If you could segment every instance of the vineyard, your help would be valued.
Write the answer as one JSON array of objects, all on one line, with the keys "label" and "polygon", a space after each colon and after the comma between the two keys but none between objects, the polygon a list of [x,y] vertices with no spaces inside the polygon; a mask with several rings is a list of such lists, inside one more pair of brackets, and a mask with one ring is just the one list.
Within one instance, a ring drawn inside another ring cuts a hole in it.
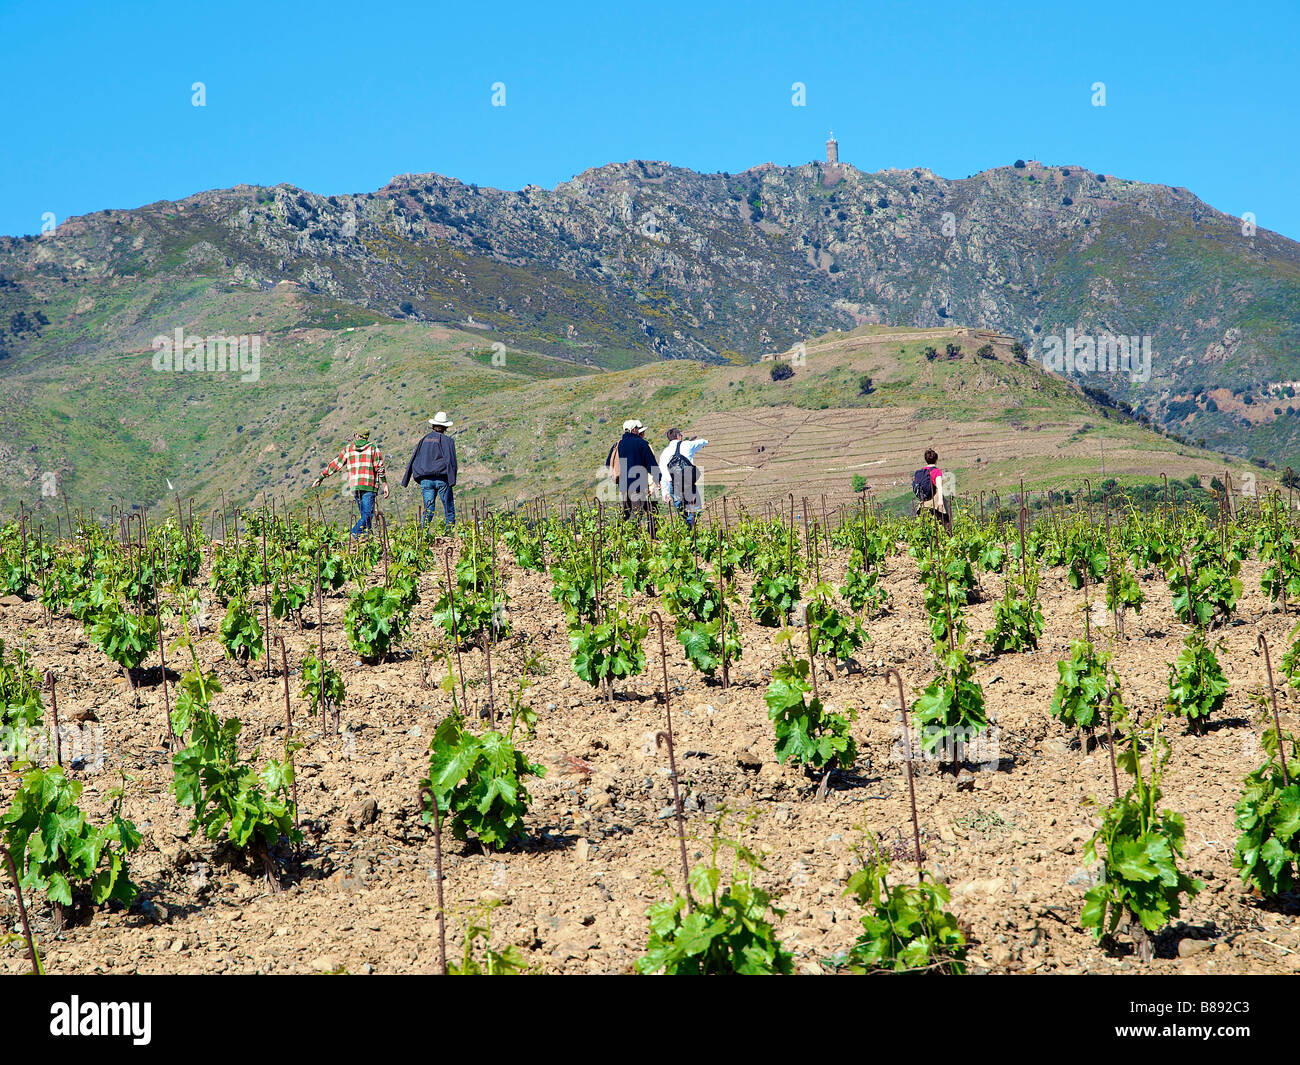
[{"label": "vineyard", "polygon": [[24,515],[0,528],[0,841],[8,857],[0,900],[0,972],[457,972],[461,973],[1300,972],[1300,745],[1300,562],[1284,497],[1139,500],[1090,487],[1025,508],[1018,499],[960,509],[951,534],[860,501],[830,510],[792,494],[751,510],[711,510],[701,523],[620,521],[616,507],[529,504],[508,512],[476,508],[454,531],[379,520],[376,535],[356,543],[310,508],[230,512],[206,528],[183,511],[94,522],[69,509],[52,530]]}]

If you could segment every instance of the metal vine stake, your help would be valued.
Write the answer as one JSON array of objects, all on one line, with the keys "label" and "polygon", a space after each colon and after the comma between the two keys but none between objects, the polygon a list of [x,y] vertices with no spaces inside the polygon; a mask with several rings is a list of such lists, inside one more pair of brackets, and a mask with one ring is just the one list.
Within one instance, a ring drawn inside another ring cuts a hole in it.
[{"label": "metal vine stake", "polygon": [[264,634],[266,659],[264,671],[264,676],[269,678],[272,672],[271,661],[271,648],[272,642],[270,622],[268,585],[269,581],[269,570],[267,554],[267,517],[264,509],[262,515],[262,546],[262,584],[264,615]]},{"label": "metal vine stake", "polygon": [[693,907],[693,897],[691,893],[684,832],[683,809],[678,780],[671,718],[670,695],[663,621],[658,611],[652,611],[650,616],[657,626],[660,644],[666,719],[667,725],[666,730],[656,732],[656,747],[667,746],[674,799],[674,808],[686,896],[689,909]]},{"label": "metal vine stake", "polygon": [[793,492],[789,492],[789,522],[790,526],[787,567],[788,571],[793,572],[793,555],[795,539],[794,506],[794,501]]},{"label": "metal vine stake", "polygon": [[1271,666],[1271,658],[1267,642],[1264,635],[1260,633],[1258,639],[1258,644],[1262,649],[1265,656],[1267,673],[1277,740],[1279,758],[1281,766],[1284,787],[1289,787],[1290,783],[1287,765],[1287,760],[1280,723],[1276,694]]},{"label": "metal vine stake", "polygon": [[1090,597],[1089,566],[1085,564],[1081,568],[1084,597],[1085,637],[1085,642],[1091,644],[1090,621],[1091,608]]},{"label": "metal vine stake", "polygon": [[1105,713],[1107,728],[1108,744],[1112,774],[1112,781],[1115,800],[1119,800],[1119,788],[1114,734],[1112,724],[1111,714],[1108,709]]},{"label": "metal vine stake", "polygon": [[29,959],[31,961],[34,975],[44,975],[36,950],[28,919],[19,879],[11,853],[7,847],[0,845],[0,853],[4,858],[15,890],[23,934],[27,942]]},{"label": "metal vine stake", "polygon": [[1022,487],[1021,503],[1018,513],[1018,523],[1020,550],[1020,558],[1022,577],[1022,582],[1027,582],[1027,565],[1025,541],[1025,528],[1028,512],[1023,502],[1023,480]]},{"label": "metal vine stake", "polygon": [[[325,686],[325,660],[323,638],[323,589],[321,565],[321,548],[318,547],[316,553],[316,593],[318,608],[318,661],[320,665],[319,696],[322,717],[321,732],[323,737],[329,735],[328,712],[328,705]],[[337,732],[337,717],[334,728]]]},{"label": "metal vine stake", "polygon": [[56,762],[62,768],[61,739],[61,729],[59,725],[55,680],[52,670],[46,669],[44,677],[44,681],[49,691],[51,699],[51,707],[55,737],[56,753]]},{"label": "metal vine stake", "polygon": [[[290,696],[290,688],[286,646],[282,634],[276,633],[275,640],[281,650],[284,684],[284,692],[286,715],[286,750],[292,741],[293,735],[293,726]],[[294,817],[295,829],[300,829],[297,781],[296,771],[292,785],[292,797],[294,805]],[[323,662],[321,667],[323,675],[324,669]],[[322,715],[324,710],[322,705]]]},{"label": "metal vine stake", "polygon": [[807,497],[801,497],[804,529],[805,549],[808,564],[811,565],[813,561],[812,546],[813,538],[809,521],[808,504]]},{"label": "metal vine stake", "polygon": [[153,584],[155,618],[158,629],[158,646],[160,658],[161,678],[166,723],[170,749],[175,750],[177,741],[172,725],[170,714],[170,707],[169,690],[165,657],[165,639],[163,633],[159,599],[157,588],[157,568],[156,551],[151,554],[151,563],[153,567],[155,578]]},{"label": "metal vine stake", "polygon": [[460,680],[462,695],[462,705],[468,709],[468,704],[461,657],[458,624],[456,618],[455,595],[455,586],[452,579],[451,565],[452,547],[448,546],[445,551],[444,559],[446,578],[446,585],[452,621],[454,646],[457,668]]},{"label": "metal vine stake", "polygon": [[1113,597],[1112,613],[1113,623],[1117,633],[1120,637],[1124,636],[1123,618],[1120,612],[1117,579],[1114,568],[1110,518],[1109,509],[1109,498],[1106,498],[1104,511],[1105,519],[1107,563],[1106,567],[1107,595]]},{"label": "metal vine stake", "polygon": [[864,574],[868,567],[867,528],[867,508],[866,487],[861,491],[862,523],[863,534],[862,543],[862,562]]},{"label": "metal vine stake", "polygon": [[437,905],[437,918],[439,937],[439,969],[441,975],[447,975],[446,942],[441,842],[441,821],[438,803],[431,789],[426,787],[419,790],[422,803],[427,801],[433,812],[433,830],[435,853],[435,865]]},{"label": "metal vine stake", "polygon": [[[495,706],[491,653],[492,646],[495,641],[497,625],[496,596],[496,524],[494,515],[489,522],[491,529],[491,560],[489,574],[489,615],[488,632],[484,644],[488,697],[488,710],[489,722],[495,726],[497,716]],[[480,540],[476,545],[476,551],[482,551],[482,544]]]},{"label": "metal vine stake", "polygon": [[812,628],[806,603],[803,613],[806,637],[809,655],[809,672],[812,684],[812,693],[814,699],[820,700],[816,675],[815,646],[812,634]]},{"label": "metal vine stake", "polygon": [[891,667],[886,674],[886,683],[893,677],[897,684],[900,703],[900,713],[903,727],[906,773],[909,791],[911,814],[914,836],[915,856],[919,873],[923,870],[918,817],[915,793],[910,732],[907,720],[907,704],[901,675],[897,669]]}]

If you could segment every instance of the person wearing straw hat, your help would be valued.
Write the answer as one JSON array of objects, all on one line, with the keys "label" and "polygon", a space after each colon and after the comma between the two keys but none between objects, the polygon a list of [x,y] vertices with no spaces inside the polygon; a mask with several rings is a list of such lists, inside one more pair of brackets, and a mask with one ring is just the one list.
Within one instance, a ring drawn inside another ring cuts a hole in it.
[{"label": "person wearing straw hat", "polygon": [[446,432],[453,424],[445,411],[438,411],[428,424],[433,428],[417,444],[401,483],[405,488],[414,477],[422,489],[424,508],[421,515],[421,526],[433,522],[436,501],[441,499],[445,526],[450,531],[455,520],[454,492],[457,476],[457,459],[454,441]]},{"label": "person wearing straw hat", "polygon": [[370,429],[358,430],[355,441],[345,446],[312,483],[313,488],[318,487],[325,478],[336,472],[346,469],[349,489],[353,492],[361,515],[349,534],[354,537],[369,533],[375,506],[376,489],[382,482],[384,498],[388,497],[389,492],[383,455],[379,448],[370,442]]}]

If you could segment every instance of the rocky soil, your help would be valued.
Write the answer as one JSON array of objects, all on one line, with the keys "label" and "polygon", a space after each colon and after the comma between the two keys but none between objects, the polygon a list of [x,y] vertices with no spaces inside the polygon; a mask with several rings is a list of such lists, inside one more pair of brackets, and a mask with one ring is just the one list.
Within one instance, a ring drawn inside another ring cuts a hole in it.
[{"label": "rocky soil", "polygon": [[[108,792],[126,780],[125,811],[145,836],[130,869],[143,894],[129,910],[110,908],[57,935],[44,899],[30,901],[46,968],[52,973],[187,973],[432,972],[438,963],[433,840],[418,814],[418,782],[427,769],[429,739],[450,702],[434,682],[444,673],[441,636],[429,622],[435,590],[428,576],[407,651],[377,668],[358,665],[342,634],[343,595],[326,599],[326,654],[342,665],[348,692],[339,738],[326,737],[293,691],[304,846],[299,861],[286,849],[282,894],[220,846],[192,838],[172,796],[159,673],[147,674],[138,699],[73,620],[45,621],[36,602],[0,604],[0,638],[28,646],[35,666],[54,670],[62,719],[102,725],[105,762],[69,772],[86,783],[83,804],[94,820],[105,814]],[[446,840],[444,859],[450,952],[461,950],[464,917],[493,899],[492,941],[516,943],[535,972],[628,973],[646,943],[646,907],[668,891],[655,870],[677,870],[669,772],[653,733],[665,726],[656,638],[650,635],[648,675],[620,687],[611,705],[571,674],[564,626],[544,577],[510,568],[508,584],[515,635],[492,655],[498,702],[521,674],[525,642],[546,669],[525,696],[541,717],[526,752],[548,770],[533,784],[529,841],[501,854]],[[856,937],[859,912],[841,893],[864,827],[889,842],[911,835],[906,779],[898,754],[899,712],[886,669],[899,668],[912,694],[930,678],[932,658],[915,566],[905,555],[889,562],[890,611],[867,625],[872,640],[852,672],[819,677],[823,697],[835,707],[856,708],[860,763],[818,802],[813,779],[775,762],[763,694],[775,657],[774,631],[743,621],[744,654],[726,691],[693,672],[668,634],[671,701],[693,856],[704,853],[712,813],[724,808],[751,812],[746,840],[766,855],[760,882],[780,896],[779,932],[803,974],[823,973]],[[952,907],[970,931],[972,970],[1002,973],[1114,973],[1141,969],[1126,943],[1104,950],[1077,926],[1082,897],[1092,878],[1080,855],[1093,827],[1092,796],[1109,797],[1111,767],[1106,747],[1087,752],[1047,714],[1058,662],[1082,627],[1082,593],[1068,590],[1061,570],[1046,570],[1042,592],[1047,631],[1039,652],[980,659],[977,672],[999,735],[995,763],[972,769],[969,791],[930,765],[919,766],[917,800],[927,866],[952,889]],[[1232,685],[1225,708],[1205,737],[1192,737],[1175,721],[1164,802],[1187,817],[1187,867],[1207,885],[1159,940],[1151,972],[1300,973],[1300,899],[1268,905],[1244,890],[1232,871],[1233,807],[1242,776],[1259,762],[1264,666],[1255,641],[1264,632],[1279,657],[1291,625],[1258,592],[1258,564],[1245,565],[1246,591],[1220,657]],[[1184,635],[1162,580],[1147,578],[1147,605],[1114,646],[1126,703],[1147,713],[1163,702],[1167,671]],[[285,734],[284,677],[225,661],[215,636],[207,635],[198,653],[226,685],[213,706],[244,721],[246,744],[278,755]],[[985,601],[969,609],[972,634],[988,629],[1001,578],[985,578]],[[275,624],[287,641],[291,674],[318,634]],[[483,657],[470,651],[463,662],[473,698],[486,699]],[[0,973],[24,970],[24,953],[14,945],[0,949]],[[7,804],[17,783],[12,773],[0,777],[0,800]],[[0,903],[6,928],[17,924],[10,891]],[[1297,728],[1295,702],[1283,697],[1284,728]],[[838,577],[846,560],[841,553],[828,566]]]}]

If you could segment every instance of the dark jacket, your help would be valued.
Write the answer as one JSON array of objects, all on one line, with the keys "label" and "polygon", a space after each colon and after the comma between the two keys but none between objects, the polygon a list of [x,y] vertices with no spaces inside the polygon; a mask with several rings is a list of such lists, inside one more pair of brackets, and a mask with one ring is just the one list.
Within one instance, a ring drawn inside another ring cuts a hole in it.
[{"label": "dark jacket", "polygon": [[400,484],[405,487],[413,478],[418,481],[430,478],[441,480],[454,488],[457,476],[457,458],[453,439],[445,433],[431,430],[417,445]]},{"label": "dark jacket", "polygon": [[626,431],[611,451],[608,464],[612,467],[617,459],[619,493],[623,498],[638,501],[650,498],[652,484],[657,483],[660,475],[656,456],[647,441],[637,433]]}]

